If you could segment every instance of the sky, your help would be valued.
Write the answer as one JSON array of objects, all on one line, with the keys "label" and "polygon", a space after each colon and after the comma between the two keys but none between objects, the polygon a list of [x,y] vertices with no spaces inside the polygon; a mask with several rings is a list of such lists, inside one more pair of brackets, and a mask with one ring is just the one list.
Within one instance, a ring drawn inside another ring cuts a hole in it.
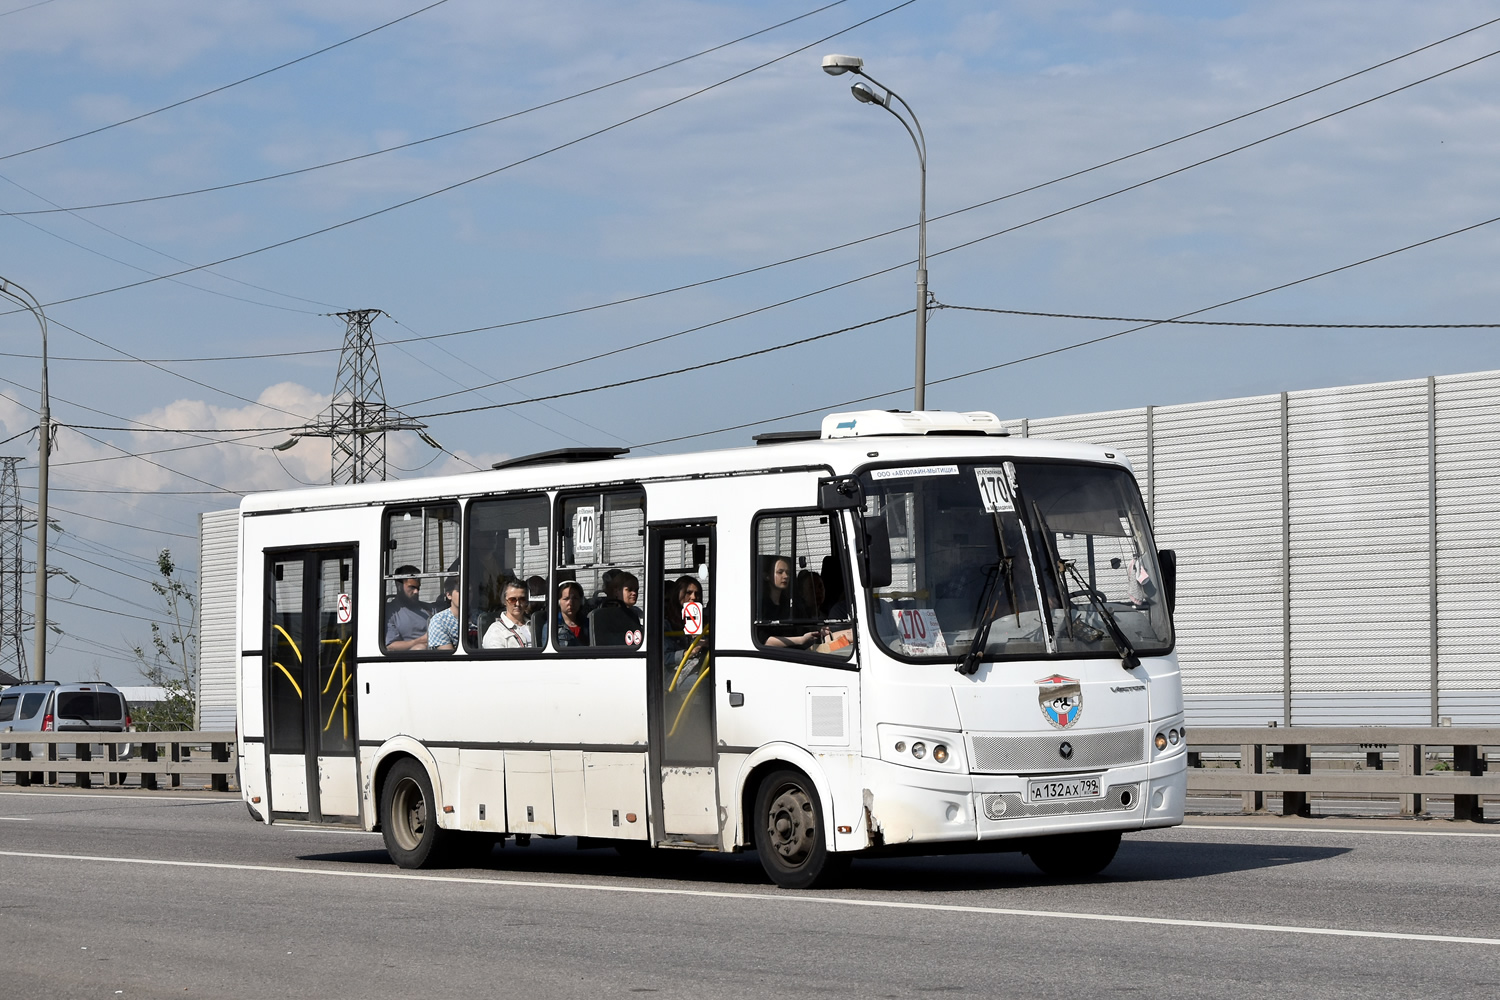
[{"label": "sky", "polygon": [[[327,413],[350,309],[382,309],[372,323],[386,401],[425,426],[442,451],[405,432],[387,440],[391,478],[462,472],[511,456],[576,445],[616,445],[642,455],[745,445],[756,432],[811,427],[833,409],[912,407],[919,155],[903,124],[819,69],[825,53],[852,54],[914,109],[926,141],[930,312],[927,406],[1029,418],[1500,368],[1497,329],[1364,328],[1498,323],[1500,204],[1492,165],[1500,159],[1500,10],[1477,2],[961,2],[957,0],[506,2],[499,0],[221,0],[0,0],[0,275],[38,299],[49,323],[51,418],[60,425],[52,461],[49,677],[140,683],[129,650],[148,643],[157,552],[169,548],[190,583],[197,564],[197,514],[234,507],[243,493],[329,481],[327,439],[271,450]],[[35,504],[40,328],[32,314],[0,299],[0,455],[16,455],[22,503]],[[1156,325],[1078,317],[1176,318],[1336,328]]]}]

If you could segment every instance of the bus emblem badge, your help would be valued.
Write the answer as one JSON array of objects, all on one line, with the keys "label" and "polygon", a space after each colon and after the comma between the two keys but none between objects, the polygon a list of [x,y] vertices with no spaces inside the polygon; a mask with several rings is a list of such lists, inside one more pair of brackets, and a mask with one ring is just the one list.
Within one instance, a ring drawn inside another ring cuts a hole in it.
[{"label": "bus emblem badge", "polygon": [[1081,715],[1082,701],[1081,685],[1079,680],[1056,675],[1036,681],[1039,687],[1039,703],[1044,717],[1051,726],[1057,729],[1066,729],[1072,727]]}]

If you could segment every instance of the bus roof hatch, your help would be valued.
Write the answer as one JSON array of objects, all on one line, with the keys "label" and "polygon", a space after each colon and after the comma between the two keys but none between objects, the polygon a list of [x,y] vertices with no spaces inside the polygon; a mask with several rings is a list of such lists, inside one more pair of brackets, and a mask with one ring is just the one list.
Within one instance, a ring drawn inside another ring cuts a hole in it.
[{"label": "bus roof hatch", "polygon": [[960,412],[954,411],[894,411],[868,410],[831,414],[822,419],[821,432],[822,439],[855,438],[872,436],[977,435],[1009,436],[994,413],[983,411]]}]

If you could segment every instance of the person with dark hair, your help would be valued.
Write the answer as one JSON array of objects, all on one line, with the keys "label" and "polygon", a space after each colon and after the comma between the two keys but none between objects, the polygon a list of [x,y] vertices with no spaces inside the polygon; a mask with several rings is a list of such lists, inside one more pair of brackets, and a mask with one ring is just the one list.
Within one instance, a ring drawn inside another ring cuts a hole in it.
[{"label": "person with dark hair", "polygon": [[639,579],[628,571],[612,571],[613,576],[606,574],[606,597],[589,614],[591,636],[594,646],[634,645],[641,640],[641,621],[640,612],[636,605],[639,598]]},{"label": "person with dark hair", "polygon": [[448,576],[442,582],[442,590],[449,603],[447,607],[435,613],[429,621],[427,631],[427,649],[432,650],[451,651],[456,649],[460,630],[458,617],[460,593],[458,576]]},{"label": "person with dark hair", "polygon": [[791,618],[792,570],[792,562],[788,557],[776,556],[766,560],[762,585],[759,619],[763,621],[781,621]]},{"label": "person with dark hair", "polygon": [[794,601],[794,614],[799,619],[820,619],[823,615],[823,607],[826,596],[824,581],[821,575],[811,570],[803,569],[798,572],[796,579],[796,593]]},{"label": "person with dark hair", "polygon": [[557,611],[553,628],[556,646],[560,648],[589,645],[590,637],[588,621],[583,611],[584,593],[582,586],[574,579],[560,583],[557,589]]},{"label": "person with dark hair", "polygon": [[428,642],[427,628],[431,612],[429,607],[420,601],[420,570],[415,566],[407,564],[397,568],[394,574],[398,583],[397,591],[388,604],[384,638],[386,651],[413,651],[427,648]]}]

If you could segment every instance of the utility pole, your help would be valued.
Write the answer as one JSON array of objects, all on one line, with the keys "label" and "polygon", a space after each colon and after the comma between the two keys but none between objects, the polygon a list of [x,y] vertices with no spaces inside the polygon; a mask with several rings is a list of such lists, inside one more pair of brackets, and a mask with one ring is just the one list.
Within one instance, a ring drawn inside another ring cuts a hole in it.
[{"label": "utility pole", "polygon": [[415,431],[432,447],[441,448],[425,431],[426,425],[408,418],[399,411],[386,405],[371,326],[374,318],[383,312],[378,309],[360,309],[334,314],[347,322],[332,402],[326,420],[293,432],[292,442],[301,437],[329,437],[332,443],[331,483],[335,485],[385,480],[387,476],[386,453],[386,432],[391,431]]},{"label": "utility pole", "polygon": [[47,322],[40,302],[26,289],[0,275],[0,294],[17,302],[30,311],[39,324],[41,337],[38,479],[35,597],[34,669],[33,680],[40,681],[46,680],[46,629],[48,624],[47,603],[48,565],[47,559],[48,525],[48,478],[52,431],[48,382]]},{"label": "utility pole", "polygon": [[22,550],[23,518],[16,469],[21,457],[0,457],[0,667],[22,680],[28,679],[27,663],[22,638]]}]

